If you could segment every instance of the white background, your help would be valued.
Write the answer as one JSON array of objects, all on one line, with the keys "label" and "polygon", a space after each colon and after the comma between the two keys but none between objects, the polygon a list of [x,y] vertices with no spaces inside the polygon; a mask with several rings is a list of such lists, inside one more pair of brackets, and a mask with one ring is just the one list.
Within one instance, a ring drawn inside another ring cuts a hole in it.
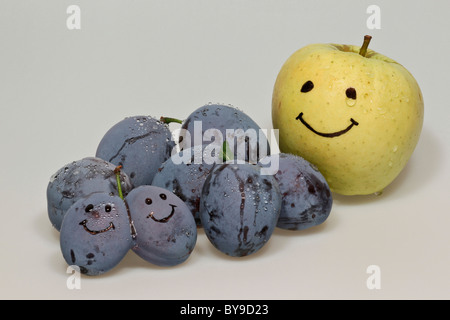
[{"label": "white background", "polygon": [[[450,5],[449,1],[293,1],[268,0],[120,1],[42,1],[0,0],[0,135],[1,139],[0,176],[0,298],[5,299],[380,299],[450,299],[449,199],[450,115],[449,99]],[[243,110],[264,128],[271,128],[271,98],[274,81],[283,62],[296,50],[311,43],[325,42],[360,45],[367,32],[374,37],[369,47],[403,64],[417,79],[425,99],[425,122],[419,143],[407,167],[380,197],[368,196],[346,197],[335,195],[331,215],[323,225],[301,232],[276,230],[268,244],[259,253],[240,259],[227,257],[211,246],[203,231],[199,232],[197,246],[188,261],[174,268],[162,268],[150,265],[131,252],[114,270],[100,277],[82,277],[80,290],[69,290],[65,284],[69,276],[59,248],[58,232],[51,228],[46,209],[46,189],[50,176],[65,164],[94,154],[98,143],[107,129],[126,116],[141,115],[185,117],[196,108],[210,101],[231,104]],[[81,7],[81,30],[67,30],[67,7],[73,3]],[[381,7],[381,30],[368,30],[366,8],[372,4]],[[369,290],[366,284],[369,274],[365,271],[370,264],[380,266],[381,289]]]}]

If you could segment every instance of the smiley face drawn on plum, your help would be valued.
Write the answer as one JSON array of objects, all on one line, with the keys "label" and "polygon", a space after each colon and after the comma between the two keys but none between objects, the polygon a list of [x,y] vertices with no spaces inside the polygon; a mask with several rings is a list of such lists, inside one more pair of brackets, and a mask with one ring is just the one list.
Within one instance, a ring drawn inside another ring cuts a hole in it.
[{"label": "smiley face drawn on plum", "polygon": [[135,253],[145,260],[151,263],[162,266],[170,266],[178,264],[187,259],[195,245],[197,233],[196,232],[197,226],[193,215],[186,203],[172,192],[163,188],[151,185],[142,185],[133,189],[125,198],[130,215],[136,230],[136,236],[134,245],[132,249]]},{"label": "smiley face drawn on plum", "polygon": [[[105,215],[102,211],[109,214],[112,210],[112,206],[111,204],[107,204],[101,207],[102,208],[97,208],[92,204],[88,204],[85,208],[85,213],[91,215],[93,220],[94,219],[100,219],[104,217]],[[115,224],[111,221],[108,226],[102,229],[97,230],[93,230],[88,227],[88,219],[84,219],[79,224],[79,225],[83,226],[84,230],[90,234],[92,235],[96,235],[102,233],[115,229]]]},{"label": "smiley face drawn on plum", "polygon": [[[320,136],[328,138],[332,138],[340,136],[350,131],[354,126],[358,126],[360,124],[352,118],[349,119],[350,123],[347,127],[339,131],[328,133],[319,132],[310,124],[304,119],[304,113],[300,112],[296,119],[300,121],[304,126],[314,133]],[[357,96],[356,89],[352,87],[348,87],[345,92],[345,94],[349,102],[348,105],[353,105],[356,101]],[[301,93],[307,93],[314,89],[314,84],[311,80],[307,80],[303,85],[301,89]]]},{"label": "smiley face drawn on plum", "polygon": [[[172,207],[170,213],[166,216],[165,217],[157,218],[156,213],[151,209],[152,211],[148,214],[147,218],[151,218],[154,221],[160,223],[167,223],[173,216],[175,212],[176,205],[168,203],[168,206]],[[145,204],[149,206],[150,208],[153,204],[152,198],[148,197],[145,200]],[[159,197],[162,201],[166,201],[167,200],[167,196],[165,193],[161,193],[160,192]]]},{"label": "smiley face drawn on plum", "polygon": [[89,275],[96,275],[104,273],[116,266],[131,248],[132,244],[132,238],[129,218],[126,206],[123,200],[118,196],[112,196],[106,193],[92,193],[92,194],[75,202],[66,213],[61,226],[60,235],[60,244],[62,253],[65,260],[69,265],[76,265],[80,267],[81,273]]}]

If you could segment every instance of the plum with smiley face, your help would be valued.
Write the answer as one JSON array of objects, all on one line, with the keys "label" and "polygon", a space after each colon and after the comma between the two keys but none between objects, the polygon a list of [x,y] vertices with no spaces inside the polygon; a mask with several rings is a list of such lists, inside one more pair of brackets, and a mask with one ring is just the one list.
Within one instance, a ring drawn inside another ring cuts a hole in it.
[{"label": "plum with smiley face", "polygon": [[186,260],[192,252],[195,246],[197,238],[197,226],[194,217],[186,204],[177,196],[173,193],[163,188],[149,185],[142,185],[132,190],[125,198],[136,232],[135,244],[132,249],[136,254],[145,260],[153,264],[161,266],[172,266],[180,264]]},{"label": "plum with smiley face", "polygon": [[317,166],[326,179],[332,191],[344,195],[364,195],[382,192],[395,179],[407,163],[413,152],[419,139],[423,123],[424,105],[421,91],[417,82],[408,70],[397,62],[368,48],[371,37],[367,35],[362,46],[330,44],[312,44],[304,47],[292,54],[283,65],[277,77],[274,87],[272,103],[272,120],[274,128],[279,130],[280,151],[298,155]]},{"label": "plum with smiley face", "polygon": [[123,258],[130,249],[132,245],[132,236],[130,226],[130,221],[124,201],[118,196],[114,196],[104,193],[94,193],[86,197],[82,198],[73,204],[68,210],[62,222],[60,233],[60,244],[62,253],[64,258],[69,265],[77,265],[80,269],[81,273],[92,276],[102,274],[114,268]]}]

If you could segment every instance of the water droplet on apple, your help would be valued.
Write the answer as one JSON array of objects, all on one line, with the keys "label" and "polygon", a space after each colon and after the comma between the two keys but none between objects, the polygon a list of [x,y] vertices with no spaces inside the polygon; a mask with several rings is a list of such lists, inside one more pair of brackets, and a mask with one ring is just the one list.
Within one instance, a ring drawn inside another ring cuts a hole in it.
[{"label": "water droplet on apple", "polygon": [[383,115],[384,113],[385,115],[386,111],[384,108],[378,107],[379,114]]},{"label": "water droplet on apple", "polygon": [[356,103],[356,99],[348,98],[346,98],[346,103],[349,107],[353,107]]},{"label": "water droplet on apple", "polygon": [[392,150],[394,153],[398,150],[398,146],[396,145],[395,145]]}]

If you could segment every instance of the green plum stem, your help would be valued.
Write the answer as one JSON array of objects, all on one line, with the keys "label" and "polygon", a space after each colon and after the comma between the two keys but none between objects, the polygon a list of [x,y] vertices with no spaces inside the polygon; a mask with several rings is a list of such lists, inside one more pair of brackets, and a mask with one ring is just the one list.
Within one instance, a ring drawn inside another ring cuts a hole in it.
[{"label": "green plum stem", "polygon": [[120,173],[122,166],[120,165],[115,168],[114,172],[116,176],[117,185],[118,189],[119,197],[123,200],[124,200],[120,179]]},{"label": "green plum stem", "polygon": [[175,122],[176,123],[182,124],[183,122],[182,120],[174,118],[161,116],[160,119],[161,122],[164,123],[168,124],[171,123]]},{"label": "green plum stem", "polygon": [[359,54],[363,56],[364,57],[366,56],[368,47],[370,42],[372,38],[373,37],[369,35],[365,35],[363,44],[360,49]]},{"label": "green plum stem", "polygon": [[114,174],[116,175],[116,179],[117,183],[119,196],[124,202],[127,211],[128,219],[129,217],[130,229],[132,238],[135,239],[137,234],[135,226],[131,216],[129,206],[123,195],[122,190],[120,179],[120,174],[123,167],[121,164],[114,169]]},{"label": "green plum stem", "polygon": [[227,141],[225,141],[223,142],[222,155],[222,159],[224,162],[228,161],[233,160],[233,153]]}]

